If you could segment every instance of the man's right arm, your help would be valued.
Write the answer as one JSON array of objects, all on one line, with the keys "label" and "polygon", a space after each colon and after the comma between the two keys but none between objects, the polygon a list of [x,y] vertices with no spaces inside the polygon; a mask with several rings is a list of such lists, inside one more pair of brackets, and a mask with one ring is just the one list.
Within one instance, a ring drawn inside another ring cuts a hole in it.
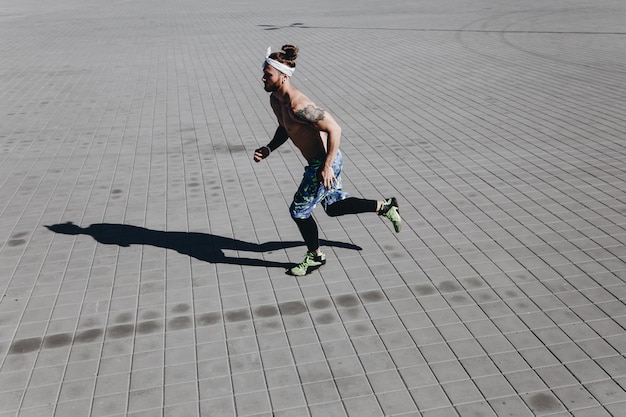
[{"label": "man's right arm", "polygon": [[272,152],[286,142],[289,137],[287,131],[283,126],[279,125],[275,132],[273,139],[265,146],[255,150],[254,158],[255,162],[259,162],[263,159],[267,158],[270,154]]}]

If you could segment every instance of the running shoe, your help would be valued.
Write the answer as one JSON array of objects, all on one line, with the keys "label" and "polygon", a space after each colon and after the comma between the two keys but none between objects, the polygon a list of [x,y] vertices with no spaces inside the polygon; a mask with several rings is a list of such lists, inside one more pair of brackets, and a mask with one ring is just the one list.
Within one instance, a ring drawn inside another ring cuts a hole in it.
[{"label": "running shoe", "polygon": [[298,276],[303,276],[317,269],[326,263],[326,259],[325,254],[320,252],[320,255],[315,255],[311,252],[307,252],[305,256],[304,261],[290,269],[289,272],[291,275]]},{"label": "running shoe", "polygon": [[392,223],[396,233],[400,232],[402,224],[402,220],[399,211],[398,200],[394,197],[384,200],[383,204],[378,214],[390,220]]}]

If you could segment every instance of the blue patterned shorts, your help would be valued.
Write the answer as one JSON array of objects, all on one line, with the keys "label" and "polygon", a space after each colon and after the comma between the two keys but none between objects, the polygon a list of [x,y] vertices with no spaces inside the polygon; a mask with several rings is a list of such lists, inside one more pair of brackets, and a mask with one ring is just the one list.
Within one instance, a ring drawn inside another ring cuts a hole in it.
[{"label": "blue patterned shorts", "polygon": [[333,163],[334,174],[337,180],[335,185],[331,189],[326,189],[321,182],[318,172],[324,161],[322,158],[316,160],[306,167],[303,178],[290,207],[290,213],[293,219],[304,219],[310,217],[317,204],[321,203],[324,209],[335,202],[348,198],[348,194],[342,191],[341,173],[343,162],[342,154],[339,150]]}]

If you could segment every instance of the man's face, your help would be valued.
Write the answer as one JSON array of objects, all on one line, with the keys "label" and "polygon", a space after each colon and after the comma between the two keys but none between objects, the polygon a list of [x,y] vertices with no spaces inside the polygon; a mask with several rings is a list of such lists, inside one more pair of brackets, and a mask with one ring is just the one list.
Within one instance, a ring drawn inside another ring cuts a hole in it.
[{"label": "man's face", "polygon": [[280,88],[282,81],[282,74],[277,70],[273,67],[267,64],[265,64],[263,68],[263,75],[262,80],[264,84],[264,89],[268,92],[272,92],[276,91]]}]

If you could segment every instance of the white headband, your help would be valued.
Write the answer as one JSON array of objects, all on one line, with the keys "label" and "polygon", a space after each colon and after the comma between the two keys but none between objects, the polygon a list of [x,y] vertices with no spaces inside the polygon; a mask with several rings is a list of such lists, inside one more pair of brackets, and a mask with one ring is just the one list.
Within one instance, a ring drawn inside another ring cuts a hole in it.
[{"label": "white headband", "polygon": [[273,59],[269,58],[269,56],[271,53],[271,47],[267,48],[265,63],[271,66],[280,72],[291,77],[295,71],[295,68],[291,67],[288,66]]}]

